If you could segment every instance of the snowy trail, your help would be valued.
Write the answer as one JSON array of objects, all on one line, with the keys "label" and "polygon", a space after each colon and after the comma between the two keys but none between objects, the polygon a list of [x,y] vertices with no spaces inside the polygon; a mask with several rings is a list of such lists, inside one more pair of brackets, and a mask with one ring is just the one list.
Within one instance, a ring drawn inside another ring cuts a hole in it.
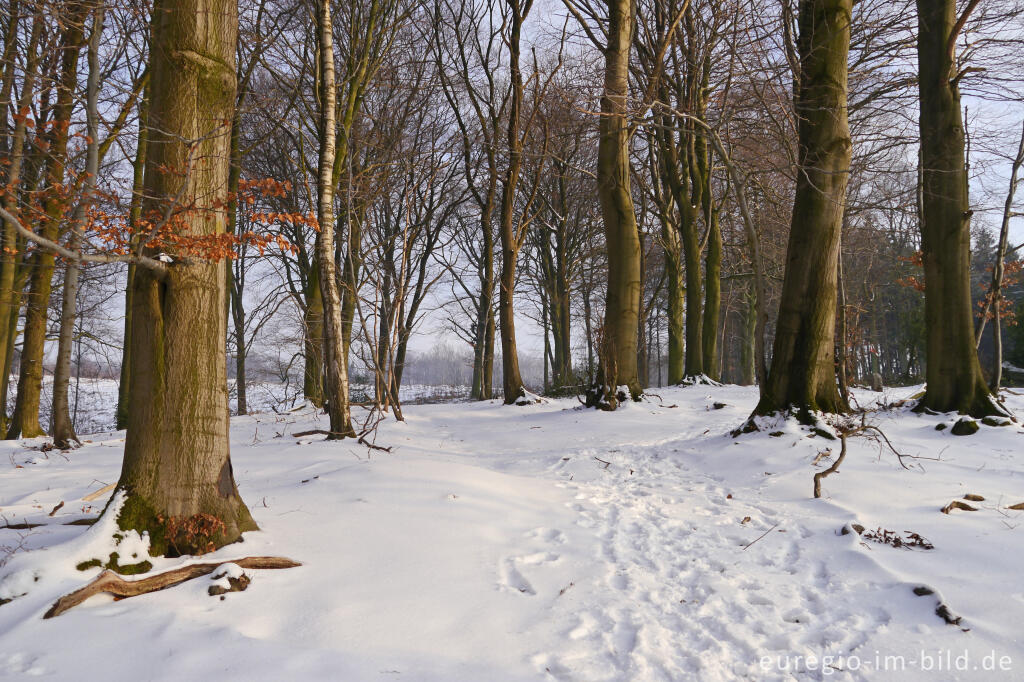
[{"label": "snowy trail", "polygon": [[[868,633],[888,623],[892,617],[882,608],[859,609],[859,614],[834,604],[858,600],[844,586],[835,584],[825,561],[806,558],[802,547],[812,534],[802,525],[764,505],[734,502],[724,485],[682,463],[678,452],[667,455],[659,445],[630,453],[584,451],[576,461],[600,457],[611,463],[602,476],[586,483],[561,483],[575,494],[576,525],[592,531],[598,540],[594,558],[600,567],[601,581],[593,591],[599,598],[574,604],[573,593],[563,602],[566,619],[576,623],[564,634],[569,644],[558,653],[536,655],[533,663],[556,679],[589,680],[636,679],[654,680],[701,679],[774,679],[757,666],[764,652],[791,651],[806,645],[848,652],[863,644]],[[571,462],[555,467],[563,473]]]}]

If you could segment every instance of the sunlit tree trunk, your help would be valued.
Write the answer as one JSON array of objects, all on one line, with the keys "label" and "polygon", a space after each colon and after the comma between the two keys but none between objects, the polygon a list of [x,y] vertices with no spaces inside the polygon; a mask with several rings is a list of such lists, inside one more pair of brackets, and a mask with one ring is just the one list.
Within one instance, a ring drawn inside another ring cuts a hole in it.
[{"label": "sunlit tree trunk", "polygon": [[847,57],[849,48],[852,0],[801,0],[798,16],[800,69],[795,99],[799,136],[799,165],[784,280],[771,365],[765,389],[755,414],[767,414],[790,408],[796,409],[801,420],[812,420],[811,411],[844,412],[848,409],[836,386],[834,337],[835,333],[837,260],[852,144],[847,120]]},{"label": "sunlit tree trunk", "polygon": [[[631,0],[609,0],[604,86],[601,100],[600,135],[598,149],[598,193],[604,225],[608,263],[608,276],[604,322],[601,340],[598,385],[589,392],[588,403],[614,409],[621,398],[638,398],[642,391],[639,380],[637,361],[637,340],[640,299],[641,265],[640,241],[631,191],[631,176],[627,114],[630,50],[635,20]],[[619,386],[626,386],[629,395],[617,396]]]},{"label": "sunlit tree trunk", "polygon": [[955,411],[981,417],[1002,412],[984,380],[974,343],[973,310],[970,283],[970,216],[961,103],[954,57],[957,20],[955,0],[918,0],[918,43],[921,155],[923,181],[921,233],[925,283],[926,365],[926,392],[918,407],[942,412]]},{"label": "sunlit tree trunk", "polygon": [[334,204],[337,127],[337,93],[335,79],[332,18],[330,0],[321,0],[318,8],[321,106],[319,175],[318,180],[318,221],[320,226],[316,246],[323,311],[323,355],[326,383],[325,397],[330,421],[330,438],[337,439],[353,435],[350,416],[348,370],[343,338],[342,302],[337,281],[337,266],[335,260],[335,236],[336,222]]},{"label": "sunlit tree trunk", "polygon": [[[257,528],[235,485],[229,452],[226,364],[226,261],[208,262],[174,253],[176,260],[164,274],[139,266],[133,279],[129,415],[124,462],[117,488],[127,494],[119,520],[121,528],[149,532],[152,554],[198,553],[238,540],[242,532]],[[143,215],[163,215],[170,200],[179,196],[178,232],[187,237],[225,233],[231,119],[234,105],[237,8],[233,0],[159,0],[154,8],[154,29],[151,56],[152,92]],[[192,534],[179,529],[183,522],[209,530]],[[189,172],[165,172],[161,169],[185,169]]]}]

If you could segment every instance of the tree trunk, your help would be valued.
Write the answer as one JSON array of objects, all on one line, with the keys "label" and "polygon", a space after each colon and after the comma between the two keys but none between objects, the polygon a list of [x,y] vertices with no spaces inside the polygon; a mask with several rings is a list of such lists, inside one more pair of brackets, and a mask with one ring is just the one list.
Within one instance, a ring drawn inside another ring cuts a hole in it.
[{"label": "tree trunk", "polygon": [[305,308],[303,313],[304,367],[303,397],[317,408],[322,408],[324,404],[323,324],[323,307],[319,276],[319,259],[315,256],[308,276],[307,289],[305,295]]},{"label": "tree trunk", "polygon": [[[51,412],[54,443],[58,448],[69,448],[73,442],[78,442],[69,409],[68,396],[71,368],[71,361],[81,265],[80,260],[69,259],[66,266],[62,300],[57,359],[54,375],[52,408]],[[99,171],[99,152],[98,97],[100,73],[99,60],[99,51],[104,19],[104,7],[101,3],[94,11],[88,53],[88,77],[86,110],[87,120],[87,151],[86,178],[72,221],[69,248],[76,253],[81,249],[88,207],[91,205]]]},{"label": "tree trunk", "polygon": [[1024,131],[1023,129],[1018,149],[1012,164],[1008,193],[1005,202],[989,293],[982,314],[976,339],[976,346],[980,341],[990,306],[994,308],[993,319],[994,326],[993,335],[994,345],[990,387],[994,394],[998,394],[1002,376],[1002,350],[1001,319],[1002,289],[1008,243],[1010,221],[1014,214],[1013,207],[1016,189],[1019,182],[1018,174],[1024,162]]},{"label": "tree trunk", "polygon": [[705,257],[704,300],[702,327],[702,345],[704,374],[716,381],[720,379],[718,340],[719,319],[721,312],[721,281],[722,239],[718,217],[718,212],[715,206],[711,188],[711,166],[705,134],[700,131],[696,131],[696,155],[698,171],[702,179],[701,205],[707,232]]},{"label": "tree trunk", "polygon": [[[55,265],[54,254],[39,248],[31,259],[31,278],[25,317],[25,328],[15,409],[6,438],[33,437],[45,435],[39,421],[39,405],[43,375],[43,367],[48,308]],[[48,137],[46,175],[48,187],[55,189],[64,185],[67,156],[68,134],[78,82],[78,61],[84,42],[85,4],[80,2],[71,4],[66,8],[67,14],[62,17],[60,75],[52,124]],[[43,224],[39,232],[45,238],[56,240],[65,210],[64,199],[58,196],[47,198]]]},{"label": "tree trunk", "polygon": [[481,290],[478,302],[476,325],[476,338],[474,344],[474,376],[472,398],[479,400],[489,400],[492,396],[492,388],[494,336],[493,296],[494,284],[493,259],[493,238],[491,222],[493,211],[493,202],[494,188],[488,190],[486,202],[481,215],[481,223],[483,239],[481,256],[483,260],[481,270]]},{"label": "tree trunk", "polygon": [[664,243],[666,279],[668,341],[668,357],[667,384],[672,385],[680,383],[684,376],[684,296],[686,291],[680,259],[681,251],[678,232],[666,218],[662,226],[662,239]]},{"label": "tree trunk", "polygon": [[848,409],[836,386],[834,337],[835,333],[837,260],[852,144],[847,121],[847,57],[849,48],[852,0],[801,0],[799,10],[799,32],[800,75],[794,103],[799,121],[799,165],[782,295],[768,381],[754,414],[767,414],[795,407],[802,422],[814,420],[811,411],[844,412]]},{"label": "tree trunk", "polygon": [[[627,115],[630,51],[635,19],[631,0],[608,0],[609,15],[605,61],[605,72],[599,131],[597,186],[605,233],[608,264],[608,277],[598,379],[598,385],[589,390],[588,405],[615,409],[622,398],[638,399],[642,391],[637,370],[637,338],[640,297],[640,242],[632,196]],[[618,395],[619,386],[625,386],[629,395]]]},{"label": "tree trunk", "polygon": [[[116,414],[116,428],[121,429],[127,428],[128,421],[131,356],[132,300],[134,288],[132,284],[136,269],[135,264],[129,264],[127,271],[127,281],[125,299],[125,322]],[[151,86],[149,81],[145,87],[143,97],[139,104],[138,145],[133,165],[133,185],[129,211],[129,223],[135,231],[139,232],[144,184],[144,174],[148,134],[148,115]]]},{"label": "tree trunk", "polygon": [[918,42],[921,154],[923,189],[921,234],[925,281],[926,364],[926,392],[918,407],[941,412],[956,411],[978,417],[1002,413],[984,380],[974,344],[973,310],[970,283],[970,220],[963,126],[954,52],[956,36],[954,30],[957,21],[955,0],[918,0]]},{"label": "tree trunk", "polygon": [[[19,241],[16,229],[13,224],[5,222],[3,234],[3,250],[0,254],[0,374],[0,414],[3,422],[0,426],[5,434],[9,425],[6,414],[8,386],[14,347],[17,334],[17,321],[21,298],[21,288],[15,286],[19,264]],[[7,185],[9,190],[4,197],[4,208],[13,214],[17,214],[17,197],[24,164],[28,117],[17,117],[7,153]],[[44,23],[44,13],[35,11],[27,51],[26,62],[18,105],[18,111],[30,108],[35,92],[35,81],[41,56],[38,49]],[[7,44],[12,50],[17,41],[12,37]],[[9,69],[14,69],[14,59],[8,61]],[[16,16],[12,14],[12,26],[16,27]]]},{"label": "tree trunk", "polygon": [[230,303],[231,313],[234,329],[235,360],[236,412],[239,416],[248,414],[247,399],[246,358],[247,353],[245,333],[245,313],[242,288],[239,282],[240,277],[231,277],[231,288]]},{"label": "tree trunk", "polygon": [[502,253],[502,266],[499,288],[499,311],[501,336],[504,404],[513,404],[525,397],[525,391],[520,373],[515,331],[514,296],[517,262],[521,243],[519,226],[515,224],[514,203],[521,169],[522,155],[522,142],[520,138],[520,114],[523,102],[523,82],[520,66],[520,39],[523,22],[533,0],[525,0],[525,4],[521,6],[521,0],[507,0],[511,18],[508,41],[511,78],[511,91],[507,137],[507,151],[509,155],[509,162],[502,186],[500,221],[500,238]]},{"label": "tree trunk", "polygon": [[751,291],[746,296],[747,305],[742,316],[742,336],[740,340],[740,377],[739,384],[744,385],[753,385],[756,380],[756,347],[755,340],[756,336],[757,310],[756,302],[757,298],[756,291],[753,286]]},{"label": "tree trunk", "polygon": [[[120,528],[149,532],[152,554],[198,554],[240,539],[241,532],[257,528],[235,485],[229,452],[229,421],[226,370],[226,262],[176,260],[164,275],[140,266],[133,279],[129,416],[123,468],[117,487],[127,495],[119,519]],[[151,56],[152,90],[143,215],[163,215],[171,198],[179,196],[178,232],[186,237],[225,233],[230,127],[235,95],[235,52],[238,10],[233,0],[159,0],[154,9],[154,29]],[[160,172],[185,168],[192,160],[189,173]]]},{"label": "tree trunk", "polygon": [[332,23],[330,0],[321,0],[319,7],[319,38],[321,81],[320,155],[318,185],[318,220],[320,228],[316,244],[323,309],[323,356],[326,379],[326,401],[330,422],[329,439],[338,439],[354,435],[351,423],[349,399],[348,370],[345,349],[341,298],[337,280],[337,268],[335,258],[334,166],[336,161],[337,128],[336,121],[336,93]]}]

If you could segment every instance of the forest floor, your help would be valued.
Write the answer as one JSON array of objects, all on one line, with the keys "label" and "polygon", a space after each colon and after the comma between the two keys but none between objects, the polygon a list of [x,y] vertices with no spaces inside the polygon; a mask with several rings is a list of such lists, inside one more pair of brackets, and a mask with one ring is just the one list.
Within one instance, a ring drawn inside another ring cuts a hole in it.
[{"label": "forest floor", "polygon": [[[695,386],[666,389],[611,414],[581,410],[573,399],[509,408],[494,402],[409,406],[405,423],[382,422],[375,441],[391,452],[289,435],[325,426],[325,418],[308,411],[232,419],[232,456],[236,480],[261,530],[203,560],[281,554],[304,564],[283,571],[253,571],[249,589],[220,598],[208,596],[209,578],[120,602],[101,595],[52,620],[41,616],[58,596],[84,584],[100,570],[77,571],[74,564],[104,544],[110,528],[61,525],[100,512],[106,498],[89,503],[80,498],[118,478],[124,433],[99,433],[74,452],[41,451],[42,440],[0,445],[0,524],[43,523],[31,529],[0,529],[0,600],[27,593],[0,607],[0,676],[132,680],[634,680],[1024,680],[1024,581],[1024,512],[1007,509],[1024,501],[1024,428],[984,426],[974,436],[952,436],[953,415],[922,416],[900,407],[869,413],[910,467],[873,439],[852,436],[841,470],[825,479],[823,499],[812,499],[812,476],[835,460],[840,444],[780,419],[757,433],[731,438],[756,401],[756,388]],[[915,391],[895,388],[882,394],[856,392],[861,405],[891,404]],[[982,496],[971,511],[939,511],[966,494]],[[1009,406],[1024,417],[1024,397],[1007,395]],[[156,570],[180,564],[182,559],[159,559]],[[866,530],[843,534],[854,523]]]}]

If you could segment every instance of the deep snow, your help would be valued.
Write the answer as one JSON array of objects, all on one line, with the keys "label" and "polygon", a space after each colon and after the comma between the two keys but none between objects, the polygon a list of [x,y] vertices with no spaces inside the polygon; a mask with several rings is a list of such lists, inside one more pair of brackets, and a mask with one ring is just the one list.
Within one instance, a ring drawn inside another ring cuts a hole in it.
[{"label": "deep snow", "polygon": [[[285,571],[247,571],[254,579],[247,591],[211,598],[205,577],[168,590],[118,602],[99,596],[53,620],[40,619],[55,598],[88,582],[99,570],[76,571],[82,557],[110,552],[109,528],[60,525],[69,520],[98,514],[106,498],[90,504],[80,498],[118,478],[124,433],[99,434],[73,453],[36,451],[42,440],[0,445],[0,515],[10,523],[45,523],[31,530],[0,529],[1,599],[28,592],[0,608],[0,676],[131,680],[728,680],[739,679],[1024,680],[1024,587],[1019,576],[1024,550],[1024,512],[1006,508],[1024,501],[1023,428],[986,426],[967,438],[934,429],[954,416],[921,416],[902,408],[869,415],[906,456],[910,471],[874,441],[855,437],[840,472],[824,480],[824,498],[812,500],[812,475],[833,461],[818,454],[839,445],[782,420],[759,433],[730,438],[756,401],[755,388],[697,386],[656,390],[647,400],[608,414],[578,409],[572,399],[512,408],[495,403],[407,406],[405,423],[382,423],[377,440],[393,452],[288,435],[324,425],[316,414],[260,415],[232,419],[232,457],[237,480],[261,531],[202,560],[269,554],[288,556],[305,564]],[[924,536],[934,550],[894,548],[840,530],[851,523]],[[982,495],[975,512],[939,510],[964,494]],[[941,600],[961,622],[949,625],[934,612]],[[915,389],[899,389],[880,397],[885,404],[909,395]],[[1024,397],[1008,395],[1009,405],[1024,416]],[[156,560],[157,570],[183,562]],[[879,396],[862,391],[862,404]],[[936,594],[915,596],[922,585]]]}]

